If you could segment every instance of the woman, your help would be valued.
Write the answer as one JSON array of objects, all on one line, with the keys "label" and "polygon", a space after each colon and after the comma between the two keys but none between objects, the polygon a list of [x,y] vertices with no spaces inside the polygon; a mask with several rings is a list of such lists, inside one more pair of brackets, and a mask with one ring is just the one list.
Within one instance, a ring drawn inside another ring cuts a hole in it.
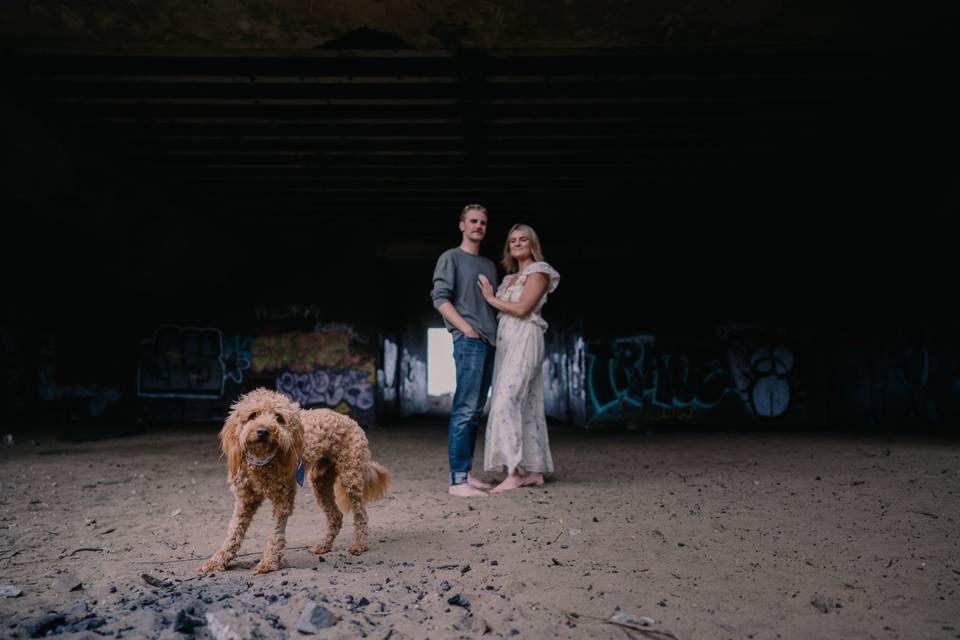
[{"label": "woman", "polygon": [[544,387],[542,377],[542,363],[544,359],[544,335],[547,325],[539,313],[549,294],[555,290],[560,278],[559,273],[546,263],[535,231],[527,225],[517,224],[509,230],[502,261],[507,273],[495,295],[489,281],[481,275],[478,282],[486,301],[500,312],[490,405],[485,442],[484,465],[486,470],[506,469],[508,476],[490,492],[497,493],[523,486],[544,484],[543,474],[553,471],[544,411]]}]

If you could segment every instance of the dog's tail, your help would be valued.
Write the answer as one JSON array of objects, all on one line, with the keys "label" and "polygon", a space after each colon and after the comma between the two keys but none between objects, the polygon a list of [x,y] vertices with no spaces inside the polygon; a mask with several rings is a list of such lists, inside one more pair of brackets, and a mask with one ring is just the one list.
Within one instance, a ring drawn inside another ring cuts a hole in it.
[{"label": "dog's tail", "polygon": [[[387,492],[390,478],[388,470],[377,462],[369,462],[365,472],[364,485],[362,496],[362,500],[365,504],[384,497]],[[342,512],[352,511],[352,506],[341,484],[338,480],[334,486],[335,502]]]}]

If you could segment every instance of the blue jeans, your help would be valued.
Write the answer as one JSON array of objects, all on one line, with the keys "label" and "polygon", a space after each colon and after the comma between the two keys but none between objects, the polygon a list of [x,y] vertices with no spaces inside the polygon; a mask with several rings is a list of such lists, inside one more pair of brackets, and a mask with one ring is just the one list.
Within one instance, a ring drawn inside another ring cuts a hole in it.
[{"label": "blue jeans", "polygon": [[467,475],[472,466],[476,437],[482,420],[484,408],[491,383],[493,372],[495,348],[480,339],[461,337],[454,341],[453,349],[456,372],[456,386],[448,428],[448,447],[451,485],[467,483]]}]

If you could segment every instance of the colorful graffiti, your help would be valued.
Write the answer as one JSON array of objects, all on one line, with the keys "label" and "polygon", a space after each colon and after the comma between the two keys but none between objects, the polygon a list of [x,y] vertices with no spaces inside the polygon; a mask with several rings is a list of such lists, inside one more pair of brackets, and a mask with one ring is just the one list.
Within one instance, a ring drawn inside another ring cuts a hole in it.
[{"label": "colorful graffiti", "polygon": [[601,420],[626,421],[695,420],[705,413],[735,409],[757,419],[765,420],[797,418],[803,413],[803,391],[795,352],[786,333],[765,330],[753,325],[724,325],[717,328],[718,341],[715,337],[688,336],[666,340],[651,334],[642,334],[595,343],[585,355],[585,373],[581,376],[570,374],[571,386],[580,376],[584,381],[588,423]]},{"label": "colorful graffiti", "polygon": [[599,419],[621,419],[628,414],[660,416],[659,409],[689,409],[700,411],[714,408],[729,394],[734,391],[734,381],[717,359],[700,357],[691,354],[662,352],[657,350],[655,337],[649,333],[610,341],[602,345],[593,353],[586,353],[586,384],[591,421]]},{"label": "colorful graffiti", "polygon": [[358,344],[367,340],[350,325],[342,323],[317,323],[313,332],[294,332],[254,337],[250,347],[252,364],[250,369],[253,375],[272,374],[277,390],[306,407],[324,406],[345,413],[364,423],[372,421],[375,403],[376,383],[375,354],[368,349],[358,348]]},{"label": "colorful graffiti", "polygon": [[335,322],[330,322],[326,323],[319,323],[315,326],[314,331],[322,333],[327,333],[331,334],[336,333],[342,334],[347,336],[353,341],[362,344],[368,341],[367,337],[357,332],[354,327],[348,324]]},{"label": "colorful graffiti", "polygon": [[717,328],[718,335],[729,344],[727,351],[729,368],[736,385],[736,390],[746,414],[761,419],[781,418],[802,408],[797,401],[802,394],[802,387],[796,368],[795,352],[787,344],[787,337],[780,332],[765,330],[758,325],[722,325]]},{"label": "colorful graffiti", "polygon": [[284,372],[276,378],[276,389],[305,407],[320,405],[336,408],[343,403],[360,410],[368,410],[374,406],[374,383],[372,371],[356,370],[319,370],[309,373]]},{"label": "colorful graffiti", "polygon": [[[356,348],[356,342],[365,340],[352,326],[344,323],[317,323],[316,327],[324,330],[262,335],[233,335],[224,340],[216,328],[183,328],[172,326],[161,327],[152,339],[142,341],[137,392],[140,396],[174,398],[221,398],[227,381],[239,387],[231,389],[231,393],[247,391],[254,386],[271,385],[306,407],[326,406],[351,415],[359,420],[372,418],[376,389],[375,353]],[[288,311],[299,316],[313,314],[308,308],[291,307]],[[261,315],[277,315],[264,310],[260,310]]]},{"label": "colorful graffiti", "polygon": [[223,344],[223,352],[220,359],[223,366],[225,378],[241,385],[244,379],[244,371],[250,369],[251,363],[250,345],[252,340],[252,336],[234,336],[225,340]]},{"label": "colorful graffiti", "polygon": [[142,341],[140,347],[137,387],[139,396],[214,399],[222,396],[225,377],[224,366],[221,358],[223,353],[221,332],[214,328],[182,327],[167,325],[158,329],[152,338]]},{"label": "colorful graffiti", "polygon": [[261,373],[287,370],[299,373],[308,373],[321,369],[343,369],[356,368],[371,360],[371,355],[357,352],[351,348],[353,331],[338,330],[326,332],[294,332],[253,337],[250,349],[252,363],[250,368],[253,373]]}]

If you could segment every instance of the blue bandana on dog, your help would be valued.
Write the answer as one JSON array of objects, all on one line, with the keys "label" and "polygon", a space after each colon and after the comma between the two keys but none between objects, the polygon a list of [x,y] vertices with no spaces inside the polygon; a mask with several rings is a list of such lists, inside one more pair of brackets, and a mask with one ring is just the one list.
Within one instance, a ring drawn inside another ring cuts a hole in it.
[{"label": "blue bandana on dog", "polygon": [[304,461],[301,456],[297,469],[295,471],[295,478],[298,484],[302,487],[304,484]]}]

